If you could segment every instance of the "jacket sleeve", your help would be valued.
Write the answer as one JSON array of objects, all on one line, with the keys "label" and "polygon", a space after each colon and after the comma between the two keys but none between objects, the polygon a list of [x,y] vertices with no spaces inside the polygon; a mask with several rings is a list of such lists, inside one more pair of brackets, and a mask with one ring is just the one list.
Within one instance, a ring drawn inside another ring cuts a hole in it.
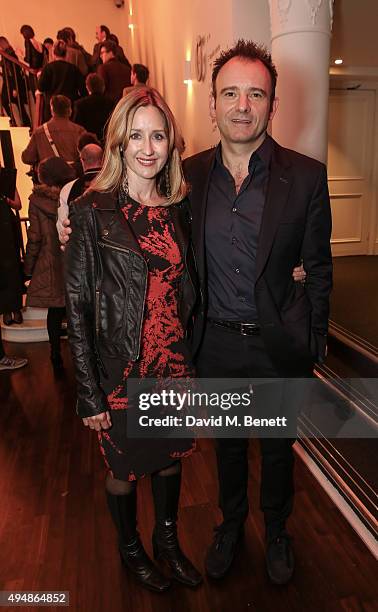
[{"label": "jacket sleeve", "polygon": [[71,224],[72,232],[65,249],[64,264],[68,333],[75,369],[77,385],[77,412],[79,416],[84,417],[93,416],[104,412],[109,409],[106,396],[100,385],[97,351],[95,343],[95,305],[93,301],[95,279],[91,271],[93,267],[91,259],[93,253],[91,245],[92,241],[87,222],[82,214],[76,213],[71,216]]},{"label": "jacket sleeve", "polygon": [[302,250],[303,264],[307,273],[306,284],[306,290],[312,306],[311,323],[312,332],[311,345],[312,353],[317,361],[323,361],[325,356],[326,340],[329,312],[329,299],[332,286],[332,257],[330,244],[332,225],[330,203],[328,189],[326,168],[322,164],[308,210],[306,226]]},{"label": "jacket sleeve", "polygon": [[32,165],[33,164],[37,163],[39,160],[36,139],[35,135],[33,134],[30,139],[29,143],[25,150],[22,152],[21,157],[23,163]]},{"label": "jacket sleeve", "polygon": [[28,214],[29,218],[29,226],[27,234],[28,239],[27,241],[24,265],[24,274],[27,276],[32,276],[39,254],[42,242],[40,222],[37,210],[34,205],[30,203]]}]

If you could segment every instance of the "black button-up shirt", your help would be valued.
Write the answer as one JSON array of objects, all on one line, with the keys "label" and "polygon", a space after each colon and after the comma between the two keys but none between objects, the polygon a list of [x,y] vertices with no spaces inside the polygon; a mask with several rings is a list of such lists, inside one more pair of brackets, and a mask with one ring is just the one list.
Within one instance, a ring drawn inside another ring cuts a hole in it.
[{"label": "black button-up shirt", "polygon": [[257,322],[257,313],[254,293],[257,246],[266,194],[272,150],[271,139],[268,135],[258,149],[250,156],[248,172],[237,195],[233,177],[222,161],[221,144],[217,147],[214,165],[210,181],[207,206],[205,232],[206,257],[208,280],[208,316],[212,318],[236,321]]}]

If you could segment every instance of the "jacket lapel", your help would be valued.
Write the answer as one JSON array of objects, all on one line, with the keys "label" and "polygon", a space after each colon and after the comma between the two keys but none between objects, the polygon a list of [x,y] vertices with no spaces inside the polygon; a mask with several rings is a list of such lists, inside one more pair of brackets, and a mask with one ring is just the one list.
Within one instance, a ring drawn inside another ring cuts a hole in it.
[{"label": "jacket lapel", "polygon": [[283,211],[288,200],[291,187],[292,179],[290,168],[290,164],[286,162],[282,153],[282,149],[278,144],[274,142],[274,148],[271,161],[270,173],[266,199],[264,207],[258,244],[256,262],[256,282],[262,273],[270,253],[280,219]]},{"label": "jacket lapel", "polygon": [[191,186],[191,191],[189,195],[192,212],[192,238],[194,246],[198,268],[198,272],[201,280],[205,279],[205,227],[207,200],[212,168],[213,167],[216,149],[215,148],[208,151],[201,161],[201,165],[198,164],[195,169],[195,176],[190,175],[188,178]]}]

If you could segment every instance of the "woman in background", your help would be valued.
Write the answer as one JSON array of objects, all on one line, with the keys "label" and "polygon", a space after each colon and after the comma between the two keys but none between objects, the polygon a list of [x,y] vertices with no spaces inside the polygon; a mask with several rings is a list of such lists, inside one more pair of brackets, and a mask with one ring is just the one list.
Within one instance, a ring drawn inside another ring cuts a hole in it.
[{"label": "woman in background", "polygon": [[26,306],[48,308],[47,327],[51,352],[50,356],[52,364],[55,370],[60,370],[63,366],[60,347],[61,326],[65,313],[65,307],[62,253],[60,249],[56,226],[57,211],[59,203],[59,196],[62,186],[75,178],[75,171],[61,157],[52,157],[42,161],[38,168],[38,176],[40,184],[34,186],[33,191],[29,199],[29,222],[28,237],[24,267],[25,277],[32,277],[27,292]]}]

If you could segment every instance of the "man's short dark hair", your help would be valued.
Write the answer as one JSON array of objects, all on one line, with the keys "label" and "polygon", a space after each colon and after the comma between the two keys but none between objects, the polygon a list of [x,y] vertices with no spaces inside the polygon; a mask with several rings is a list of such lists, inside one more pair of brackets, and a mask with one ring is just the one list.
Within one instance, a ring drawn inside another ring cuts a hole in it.
[{"label": "man's short dark hair", "polygon": [[115,57],[117,52],[117,47],[116,43],[110,40],[106,40],[101,43],[100,50],[100,52],[103,47],[106,51],[107,52],[112,52]]},{"label": "man's short dark hair", "polygon": [[145,65],[139,64],[133,64],[132,69],[132,70],[136,75],[138,82],[141,83],[146,84],[149,77],[149,70]]},{"label": "man's short dark hair", "polygon": [[70,117],[71,111],[71,103],[70,99],[63,95],[54,95],[51,99],[51,106],[53,113],[59,117],[66,118]]},{"label": "man's short dark hair", "polygon": [[78,140],[77,144],[77,148],[80,153],[82,149],[89,144],[95,144],[99,146],[101,146],[101,144],[96,134],[95,134],[91,132],[86,132],[82,133]]},{"label": "man's short dark hair", "polygon": [[53,45],[54,43],[53,39],[49,37],[48,37],[44,39],[43,44],[49,44]]},{"label": "man's short dark hair", "polygon": [[54,44],[53,51],[54,55],[57,57],[65,58],[66,56],[67,51],[67,47],[66,43],[62,40],[56,40],[58,41]]},{"label": "man's short dark hair", "polygon": [[100,25],[99,27],[101,32],[104,32],[106,36],[106,39],[108,39],[110,35],[110,29],[105,25]]},{"label": "man's short dark hair", "polygon": [[72,41],[72,36],[70,30],[66,28],[63,28],[57,32],[57,39],[60,40],[64,41],[67,45]]},{"label": "man's short dark hair", "polygon": [[29,25],[23,25],[20,30],[20,32],[24,37],[26,39],[30,39],[34,38],[35,34],[33,28]]},{"label": "man's short dark hair", "polygon": [[267,69],[271,78],[271,96],[270,100],[271,108],[275,97],[275,92],[277,80],[277,72],[271,56],[265,46],[256,44],[252,41],[241,39],[239,39],[234,47],[222,52],[216,59],[213,64],[212,81],[212,92],[215,99],[216,97],[216,80],[219,72],[224,65],[234,57],[239,57],[248,61],[260,61]]},{"label": "man's short dark hair", "polygon": [[105,85],[104,81],[101,76],[98,75],[94,73],[91,73],[87,75],[86,80],[86,85],[89,91],[93,94],[103,94],[105,90]]}]

